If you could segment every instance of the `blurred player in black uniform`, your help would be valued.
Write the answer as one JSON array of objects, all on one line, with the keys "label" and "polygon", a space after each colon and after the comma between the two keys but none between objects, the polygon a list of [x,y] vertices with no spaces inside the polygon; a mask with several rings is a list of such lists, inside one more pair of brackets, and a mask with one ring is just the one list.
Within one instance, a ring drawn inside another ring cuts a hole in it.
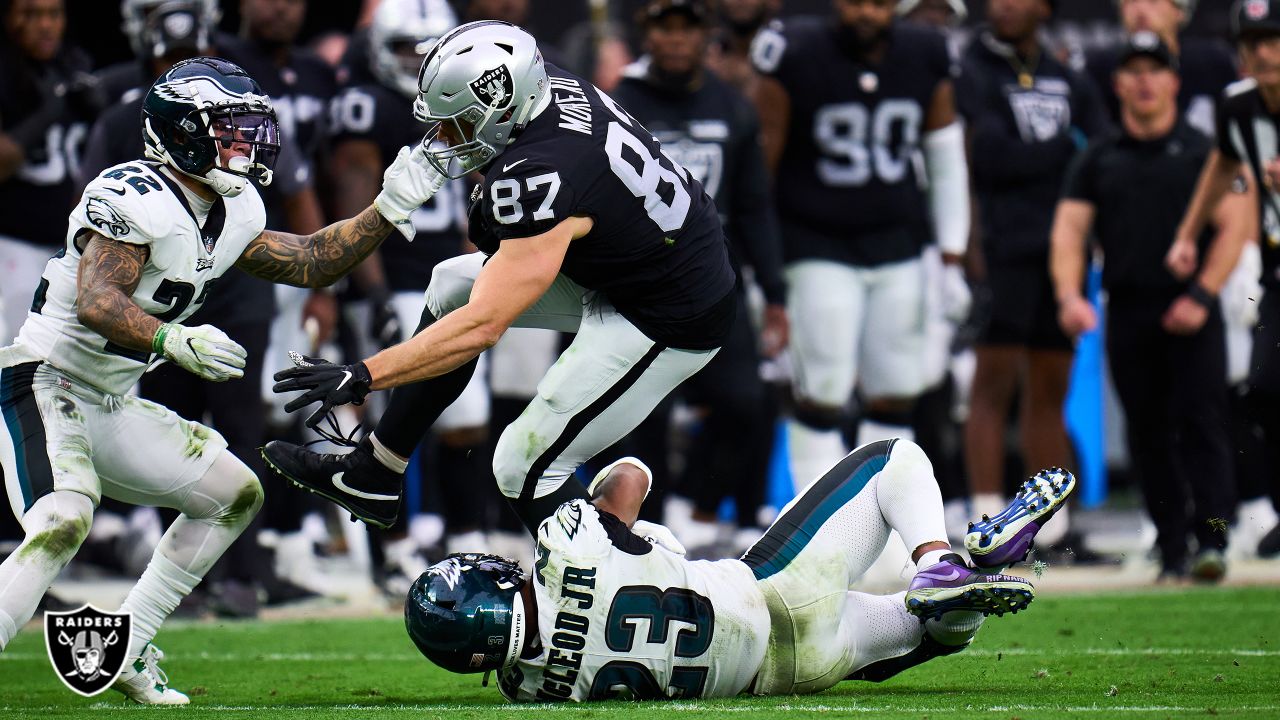
[{"label": "blurred player in black uniform", "polygon": [[[227,439],[230,451],[261,476],[266,478],[258,450],[266,439],[264,409],[261,401],[262,373],[275,304],[272,284],[233,268],[218,279],[219,294],[213,294],[192,316],[196,322],[215,322],[248,352],[243,378],[217,384],[209,383],[169,362],[143,375],[139,383],[140,396],[162,403],[187,419],[202,421],[208,413],[210,424]],[[219,562],[210,578],[217,611],[232,615],[256,615],[260,589],[270,604],[296,599],[309,594],[276,577],[271,564],[272,556],[257,543],[256,530],[267,518],[260,513]],[[142,49],[142,56],[153,77],[144,81],[142,91],[177,62],[212,51],[205,41],[211,34],[201,0],[171,0],[151,10],[137,30],[142,34],[131,42]],[[105,110],[93,126],[80,174],[86,183],[107,168],[143,156],[143,140],[137,129],[144,95],[123,90],[126,99]],[[307,168],[298,149],[286,136],[271,186],[259,189],[269,221],[302,232],[314,232],[322,223],[290,208],[317,207]],[[282,489],[263,505],[267,508],[288,506],[292,489]]]},{"label": "blurred player in black uniform", "polygon": [[[431,128],[413,116],[413,101],[417,96],[417,77],[426,51],[458,22],[447,3],[412,0],[383,0],[368,31],[370,71],[377,81],[344,88],[333,104],[332,180],[339,189],[339,208],[367,202],[379,192],[379,172],[402,146],[419,142]],[[483,465],[488,424],[488,398],[483,363],[457,401],[444,410],[434,428],[438,440],[433,453],[422,452],[423,472],[424,484],[436,488],[445,522],[445,549],[449,552],[483,552],[489,484]],[[394,236],[380,248],[381,268],[399,326],[407,330],[417,326],[426,302],[425,294],[435,265],[467,251],[465,223],[467,186],[464,180],[452,180],[412,216],[416,233],[411,243]]]},{"label": "blurred player in black uniform", "polygon": [[[189,47],[195,45],[202,54],[218,44],[218,25],[221,15],[217,0],[177,0],[185,12],[175,15],[175,0],[121,0],[122,29],[135,58],[110,65],[95,72],[104,99],[109,104],[133,100],[143,95],[157,75],[153,70],[153,62],[168,62],[166,67],[190,56]],[[159,28],[160,17],[169,18],[167,27]],[[156,14],[162,6],[167,6],[166,12]],[[177,43],[165,43],[166,38],[174,39]]]},{"label": "blurred player in black uniform", "polygon": [[753,96],[758,75],[751,61],[750,48],[756,35],[781,9],[781,0],[722,0],[717,4],[720,25],[713,37],[706,65],[721,78],[749,97]]},{"label": "blurred player in black uniform", "polygon": [[[949,311],[961,316],[968,311],[968,291],[959,263],[967,242],[969,207],[962,129],[956,120],[951,61],[944,38],[932,29],[897,21],[893,0],[835,0],[833,18],[793,18],[760,31],[753,46],[753,59],[762,76],[755,94],[784,239],[794,375],[795,417],[789,433],[792,474],[798,487],[817,477],[845,453],[841,431],[855,384],[865,401],[856,443],[911,434],[911,416],[916,398],[924,390],[925,300],[923,248],[936,238],[948,263],[941,282]],[[929,189],[924,190],[918,161],[922,156]]]},{"label": "blurred player in black uniform", "polygon": [[[1054,12],[1051,0],[988,0],[986,13],[992,25],[981,30],[964,55],[956,96],[970,135],[971,165],[980,225],[981,247],[990,304],[979,345],[966,434],[965,451],[974,515],[999,512],[1005,477],[1006,432],[1011,406],[1021,392],[1020,418],[1023,467],[1069,464],[1072,454],[1062,414],[1073,355],[1071,343],[1056,323],[1056,306],[1048,269],[1049,242],[1053,211],[1068,164],[1091,136],[1106,128],[1106,119],[1089,81],[1066,68],[1039,39],[1039,31]],[[1060,540],[1068,523],[1059,520],[1051,534],[1039,536],[1045,546]]]},{"label": "blurred player in black uniform", "polygon": [[[1250,369],[1249,406],[1264,435],[1265,469],[1275,497],[1280,469],[1280,354],[1275,350],[1280,344],[1280,193],[1280,120],[1280,7],[1267,2],[1248,0],[1236,4],[1232,11],[1232,21],[1244,68],[1250,77],[1229,86],[1217,105],[1216,148],[1209,154],[1194,196],[1179,227],[1168,258],[1171,271],[1180,278],[1190,277],[1201,263],[1195,241],[1239,173],[1247,168],[1260,182],[1257,207],[1262,263],[1261,281],[1264,288]],[[1259,543],[1258,553],[1268,557],[1280,553],[1280,525],[1275,526]]]},{"label": "blurred player in black uniform", "polygon": [[32,294],[48,259],[64,241],[66,213],[77,197],[76,174],[90,124],[101,108],[97,82],[89,73],[90,60],[83,52],[63,44],[66,18],[63,0],[11,0],[5,4],[4,41],[0,48],[0,278],[0,295],[7,331],[0,341],[7,344],[25,320]]},{"label": "blurred player in black uniform", "polygon": [[[1114,88],[1121,102],[1121,128],[1093,141],[1071,166],[1052,232],[1052,268],[1062,330],[1073,336],[1095,329],[1098,314],[1082,294],[1091,229],[1104,255],[1102,283],[1108,294],[1107,355],[1115,388],[1124,408],[1131,457],[1141,479],[1147,509],[1158,530],[1162,578],[1175,579],[1190,575],[1203,581],[1219,581],[1225,573],[1225,528],[1215,527],[1211,519],[1229,516],[1235,488],[1228,426],[1224,322],[1217,298],[1252,227],[1232,220],[1229,206],[1217,208],[1214,230],[1205,229],[1196,240],[1205,263],[1194,279],[1176,279],[1164,265],[1170,240],[1212,145],[1178,110],[1177,60],[1153,31],[1134,33],[1114,72]],[[1188,567],[1188,538],[1198,540],[1194,562]]]},{"label": "blurred player in black uniform", "polygon": [[673,389],[708,363],[730,334],[736,307],[735,277],[715,206],[697,180],[665,154],[653,136],[609,97],[578,77],[543,63],[534,38],[513,25],[491,21],[461,25],[431,48],[420,75],[415,115],[436,124],[430,137],[448,145],[428,147],[427,154],[451,178],[484,171],[470,215],[469,234],[483,254],[464,255],[435,266],[420,329],[411,340],[354,365],[306,364],[278,373],[280,391],[307,390],[294,407],[320,400],[313,424],[334,406],[362,400],[371,389],[398,387],[374,432],[346,455],[319,455],[276,441],[263,450],[270,463],[292,480],[331,499],[366,521],[386,527],[398,516],[403,472],[410,454],[443,410],[460,395],[472,376],[478,355],[514,324],[578,332],[574,340],[540,382],[538,395],[499,440],[493,466],[498,484],[532,530],[550,508],[587,493],[572,476],[580,465],[633,429]]},{"label": "blurred player in black uniform", "polygon": [[[714,537],[718,509],[723,498],[735,498],[738,528],[750,530],[757,525],[756,513],[762,502],[772,441],[774,412],[759,369],[761,354],[775,357],[786,343],[785,285],[781,273],[781,246],[769,196],[769,184],[759,139],[759,124],[753,107],[738,91],[703,67],[709,38],[710,12],[702,0],[653,0],[640,12],[647,55],[628,68],[613,97],[658,138],[668,155],[698,179],[715,202],[730,241],[735,267],[750,266],[766,300],[761,337],[757,337],[747,305],[746,286],[739,282],[737,321],[720,354],[681,387],[684,398],[704,411],[701,430],[693,440],[682,493],[695,501],[694,519],[704,532],[684,540],[691,547],[708,544]],[[655,414],[665,430],[670,414]],[[650,464],[661,464],[662,458],[654,455]]]}]

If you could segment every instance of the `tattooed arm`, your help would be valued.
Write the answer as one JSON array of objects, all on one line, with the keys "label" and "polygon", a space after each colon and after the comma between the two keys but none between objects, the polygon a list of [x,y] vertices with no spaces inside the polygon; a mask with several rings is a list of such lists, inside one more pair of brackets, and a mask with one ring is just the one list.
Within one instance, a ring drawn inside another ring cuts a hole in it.
[{"label": "tattooed arm", "polygon": [[346,274],[380,245],[394,227],[371,205],[355,217],[335,223],[306,236],[268,230],[262,233],[246,247],[236,266],[248,273],[273,282],[303,287],[320,287],[329,285]]},{"label": "tattooed arm", "polygon": [[162,323],[156,318],[148,314],[130,298],[141,280],[143,269],[149,256],[149,247],[115,241],[93,232],[79,264],[77,283],[77,317],[80,323],[112,342],[131,349],[151,351],[153,338]]}]

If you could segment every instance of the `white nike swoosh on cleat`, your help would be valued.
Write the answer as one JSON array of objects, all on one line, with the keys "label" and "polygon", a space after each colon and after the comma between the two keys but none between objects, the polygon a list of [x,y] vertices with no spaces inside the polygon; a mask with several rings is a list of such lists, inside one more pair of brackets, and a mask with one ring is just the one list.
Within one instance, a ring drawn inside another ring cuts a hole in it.
[{"label": "white nike swoosh on cleat", "polygon": [[343,492],[350,495],[364,499],[382,501],[395,501],[399,499],[399,495],[388,495],[368,493],[354,489],[347,485],[343,480],[344,470],[334,474],[331,479],[334,486]]},{"label": "white nike swoosh on cleat", "polygon": [[507,172],[513,168],[521,163],[525,162],[528,158],[524,158],[503,166],[503,172]]},{"label": "white nike swoosh on cleat", "polygon": [[950,575],[942,575],[931,572],[921,572],[917,574],[917,577],[921,577],[943,581],[951,581],[959,578],[961,575],[959,571],[954,568],[950,570]]}]

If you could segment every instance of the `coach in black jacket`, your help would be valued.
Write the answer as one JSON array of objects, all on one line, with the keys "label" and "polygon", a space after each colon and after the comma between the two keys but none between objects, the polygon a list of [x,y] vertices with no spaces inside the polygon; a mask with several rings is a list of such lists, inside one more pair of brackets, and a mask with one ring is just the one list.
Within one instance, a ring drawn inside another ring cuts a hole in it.
[{"label": "coach in black jacket", "polygon": [[1204,229],[1197,238],[1198,254],[1206,259],[1195,278],[1177,279],[1164,262],[1184,208],[1194,192],[1201,167],[1210,150],[1210,141],[1181,118],[1176,102],[1179,86],[1176,61],[1157,35],[1145,31],[1132,36],[1113,76],[1121,108],[1121,129],[1092,143],[1071,169],[1054,223],[1052,268],[1062,329],[1071,336],[1090,330],[1097,324],[1096,312],[1080,292],[1086,261],[1086,239],[1092,226],[1104,254],[1103,285],[1109,293],[1107,352],[1114,382],[1126,415],[1130,454],[1142,481],[1147,508],[1157,528],[1163,579],[1187,575],[1188,535],[1196,537],[1198,550],[1190,571],[1198,580],[1217,581],[1224,575],[1225,528],[1211,519],[1229,517],[1234,499],[1232,451],[1228,434],[1224,326],[1216,295],[1234,266],[1248,234],[1240,223],[1221,222],[1216,233]]}]

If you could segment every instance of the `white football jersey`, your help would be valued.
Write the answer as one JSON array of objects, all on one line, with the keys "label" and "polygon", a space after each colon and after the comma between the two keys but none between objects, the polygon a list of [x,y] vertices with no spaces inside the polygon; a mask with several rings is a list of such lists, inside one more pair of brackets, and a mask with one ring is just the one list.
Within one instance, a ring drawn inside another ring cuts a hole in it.
[{"label": "white football jersey", "polygon": [[148,246],[150,253],[132,300],[145,311],[164,322],[181,323],[203,303],[218,278],[235,264],[248,244],[265,228],[265,208],[252,182],[236,197],[217,198],[202,229],[178,183],[161,172],[157,163],[136,161],[110,167],[87,185],[77,206],[70,214],[65,247],[47,263],[29,313],[16,339],[20,356],[34,356],[109,394],[124,395],[145,371],[153,356],[147,352],[120,347],[80,323],[77,318],[77,271],[90,231],[120,242]]},{"label": "white football jersey", "polygon": [[617,697],[640,699],[719,697],[737,695],[748,687],[764,658],[770,631],[769,613],[752,571],[740,560],[690,561],[632,534],[620,520],[600,511],[584,499],[565,503],[539,526],[533,575],[541,653],[533,659],[521,659],[499,675],[500,690],[507,699],[520,702],[579,701]]}]

